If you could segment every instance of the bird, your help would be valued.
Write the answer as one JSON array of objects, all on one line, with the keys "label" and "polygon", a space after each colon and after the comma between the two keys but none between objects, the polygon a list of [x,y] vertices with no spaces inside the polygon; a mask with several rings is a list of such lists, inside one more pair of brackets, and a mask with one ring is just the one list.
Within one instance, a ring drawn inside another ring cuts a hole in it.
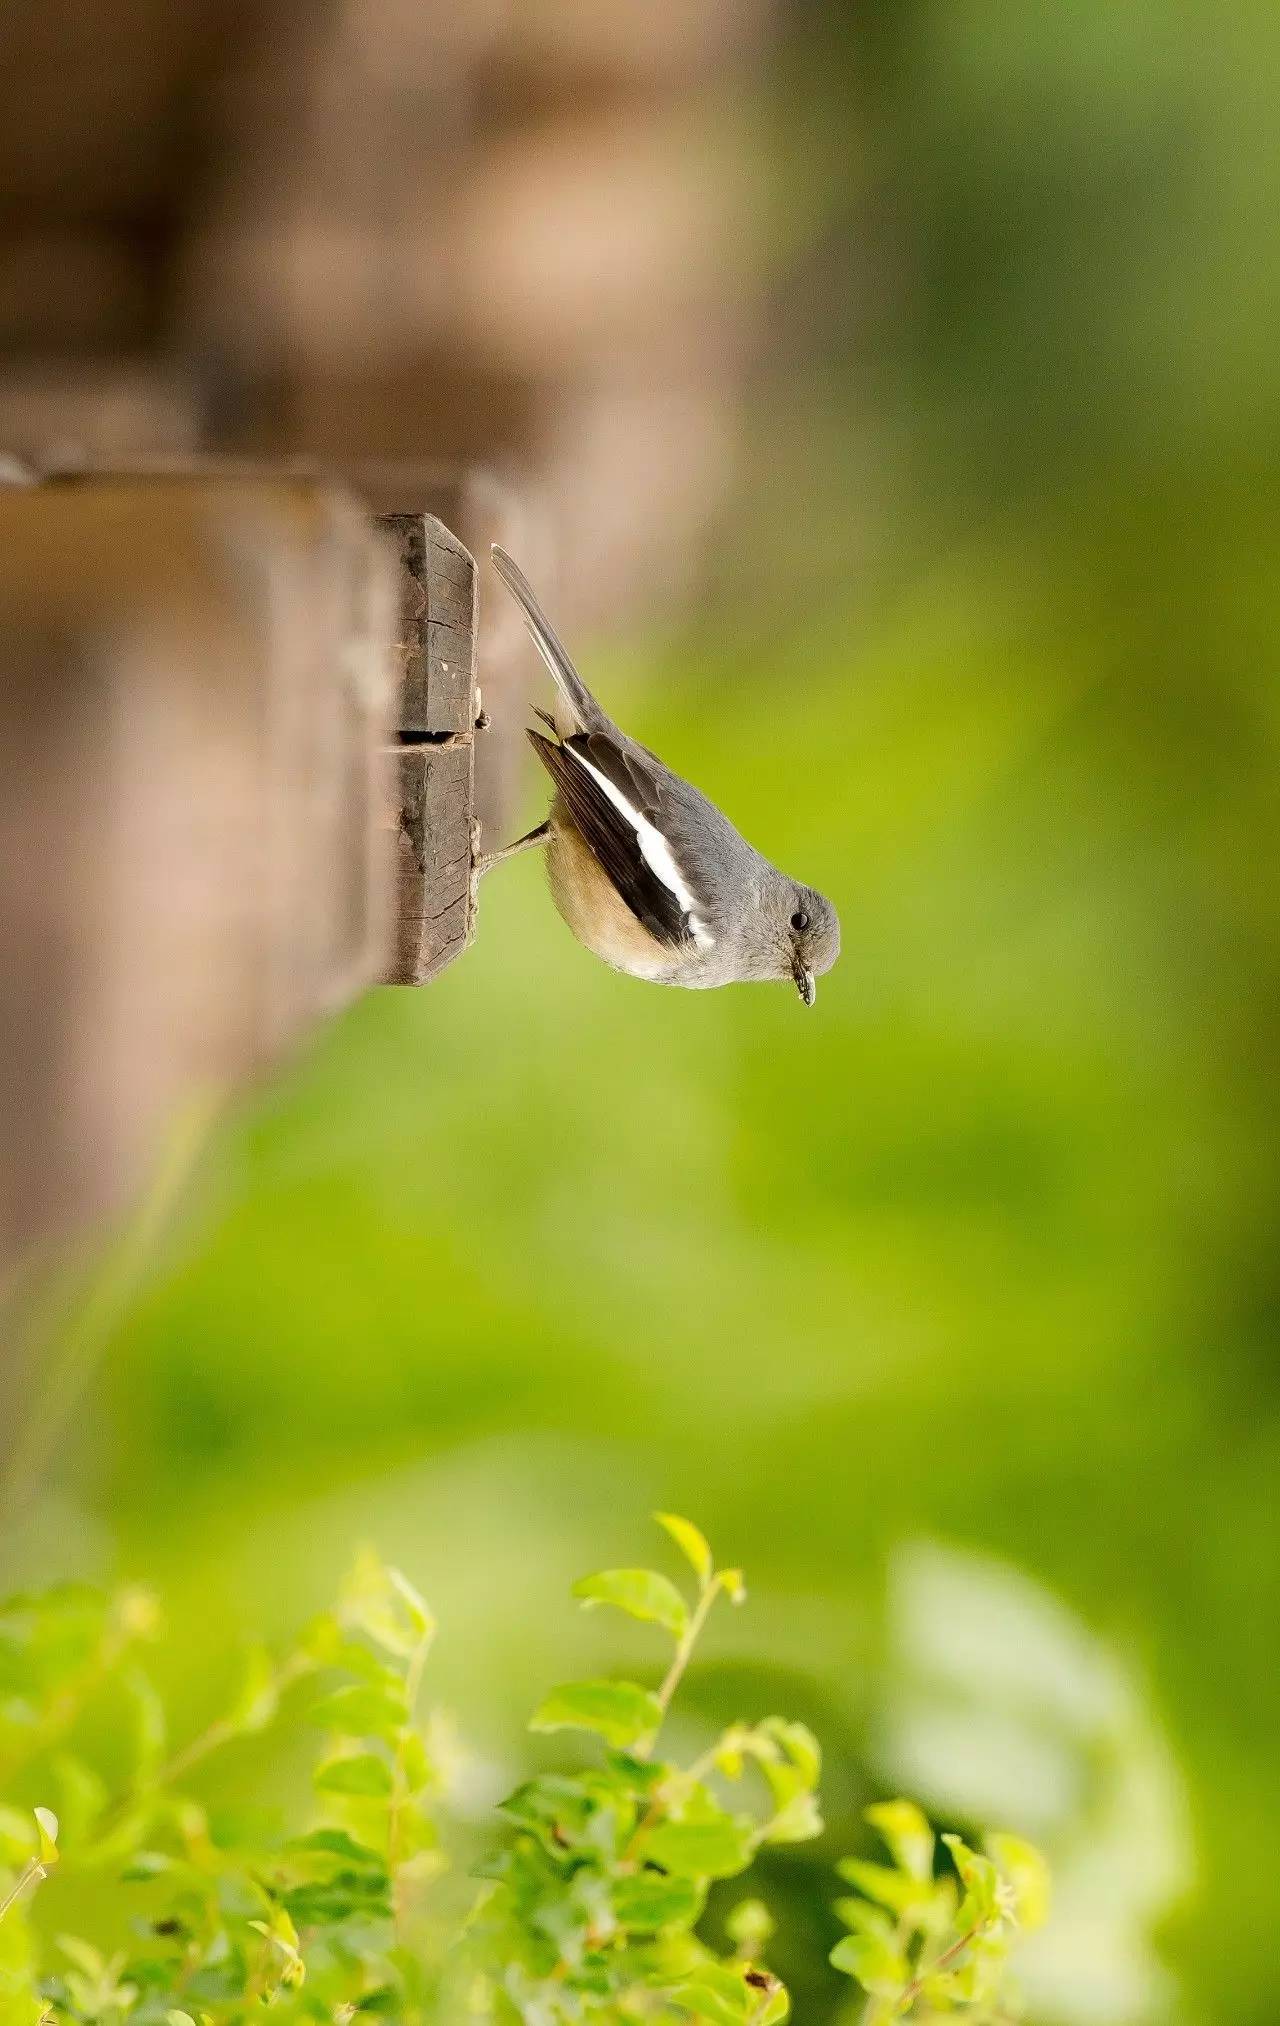
[{"label": "bird", "polygon": [[552,898],[569,929],[586,948],[616,970],[656,983],[700,990],[751,981],[790,980],[806,1007],[815,1004],[816,979],[831,969],[841,951],[838,911],[822,893],[778,870],[744,838],[709,798],[618,727],[586,686],[518,564],[496,543],[491,552],[496,572],[522,609],[526,625],[557,689],[555,712],[537,710],[545,730],[526,733],[555,788],[548,820],[480,863],[480,871],[529,848],[545,845]]}]

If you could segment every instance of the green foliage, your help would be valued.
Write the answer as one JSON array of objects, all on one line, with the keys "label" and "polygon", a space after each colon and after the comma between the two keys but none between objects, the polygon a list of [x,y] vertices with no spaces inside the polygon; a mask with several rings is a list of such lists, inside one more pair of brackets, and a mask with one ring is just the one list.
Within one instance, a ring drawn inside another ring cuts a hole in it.
[{"label": "green foliage", "polygon": [[961,2011],[973,2026],[1001,2026],[1019,2015],[1006,1975],[1009,1951],[1017,1930],[1038,1926],[1048,1914],[1048,1877],[1043,1858],[1029,1843],[1004,1833],[987,1837],[985,1854],[973,1850],[956,1833],[941,1836],[951,1863],[938,1871],[935,1838],[925,1815],[911,1802],[895,1800],[864,1811],[891,1853],[890,1865],[849,1857],[837,1869],[858,1895],[838,1901],[835,1908],[851,1931],[832,1949],[832,1964],[858,1982],[869,1997],[864,2026],[886,2026],[890,2020],[923,2020]]},{"label": "green foliage", "polygon": [[608,1606],[653,1625],[670,1645],[664,1674],[654,1692],[624,1681],[572,1683],[556,1689],[533,1716],[534,1730],[576,1728],[597,1733],[605,1743],[600,1759],[575,1775],[549,1774],[528,1781],[503,1807],[518,1833],[488,1869],[494,1888],[475,1925],[484,1955],[505,1967],[487,1980],[498,2018],[520,2018],[532,2025],[642,2017],[659,2023],[704,2020],[715,2026],[758,2026],[786,2015],[787,1999],[780,1982],[760,1960],[769,1917],[736,1924],[733,1955],[722,1958],[695,1933],[712,1882],[744,1873],[764,1844],[820,1834],[816,1797],[821,1754],[807,1729],[776,1718],[730,1725],[685,1764],[659,1753],[666,1715],[717,1600],[743,1601],[740,1572],[717,1570],[708,1545],[692,1523],[664,1513],[658,1517],[694,1572],[697,1589],[687,1599],[665,1575],[646,1569],[606,1570],[575,1583],[573,1593],[586,1607]]},{"label": "green foliage", "polygon": [[[775,1715],[729,1724],[687,1759],[662,1751],[667,1714],[716,1603],[743,1598],[740,1572],[719,1570],[696,1528],[661,1516],[696,1577],[690,1597],[654,1570],[606,1570],[573,1586],[584,1606],[610,1606],[653,1627],[668,1651],[655,1689],[624,1680],[573,1681],[552,1691],[533,1715],[535,1732],[582,1731],[588,1763],[537,1774],[499,1804],[497,1837],[482,1852],[451,1800],[449,1752],[440,1720],[418,1713],[423,1672],[436,1627],[429,1611],[401,1573],[364,1554],[335,1611],[312,1623],[283,1661],[252,1649],[222,1712],[176,1750],[163,1694],[160,1610],[146,1592],[107,1597],[66,1587],[0,1605],[0,2026],[231,2026],[265,2006],[280,2020],[351,2022],[360,2013],[445,2026],[465,2017],[499,2026],[774,2026],[790,2009],[786,1989],[766,1961],[774,1920],[759,1897],[743,1897],[726,1917],[721,1949],[700,1932],[712,1884],[747,1873],[761,1850],[819,1836],[820,1749],[808,1727]],[[851,1932],[832,1958],[868,1991],[871,2020],[966,2007],[983,2021],[1000,1986],[1011,1925],[1043,1914],[1043,1867],[1033,1849],[1011,1837],[991,1838],[983,1855],[950,1837],[951,1871],[935,1879],[933,1834],[919,1810],[900,1800],[869,1811],[894,1861],[840,1866],[860,1896],[840,1903]],[[307,1748],[309,1797],[277,1823],[220,1777],[234,1748],[269,1732],[272,1751]]]},{"label": "green foliage", "polygon": [[[421,1900],[444,1863],[434,1808],[440,1776],[414,1707],[433,1627],[425,1609],[399,1574],[364,1556],[335,1614],[311,1626],[283,1662],[251,1650],[226,1710],[184,1746],[171,1748],[167,1710],[156,1684],[160,1619],[153,1599],[133,1591],[111,1600],[63,1588],[0,1607],[0,1858],[15,1875],[0,1892],[0,2026],[227,2023],[266,2003],[285,2017],[350,2018],[359,2010],[421,2010],[438,1988],[439,1950],[419,1916]],[[304,1721],[324,1732],[302,1825],[265,1828],[259,1813],[196,1799],[214,1755],[273,1726],[301,1728]],[[90,1938],[45,1927],[32,1895],[57,1862],[60,1890],[101,1910],[101,1933]],[[19,1797],[37,1793],[58,1798],[62,1832],[47,1807],[22,1808]]]}]

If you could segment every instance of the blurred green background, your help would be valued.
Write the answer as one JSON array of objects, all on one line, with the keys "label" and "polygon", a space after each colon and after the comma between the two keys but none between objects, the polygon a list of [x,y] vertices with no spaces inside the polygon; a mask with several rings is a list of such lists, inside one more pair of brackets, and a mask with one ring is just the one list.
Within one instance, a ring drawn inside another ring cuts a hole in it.
[{"label": "blurred green background", "polygon": [[[1276,13],[1264,10],[921,1],[859,10],[812,5],[792,22],[758,120],[775,190],[765,236],[779,295],[737,501],[696,614],[676,636],[581,643],[583,664],[616,714],[713,793],[771,855],[836,898],[845,953],[808,1016],[784,990],[662,994],[601,970],[568,939],[528,859],[487,881],[476,948],[429,991],[374,994],[218,1136],[186,1231],[117,1334],[62,1440],[40,1503],[6,1548],[7,1576],[122,1572],[155,1582],[189,1639],[193,1708],[240,1630],[284,1630],[328,1595],[362,1537],[405,1564],[442,1616],[435,1687],[504,1774],[518,1770],[523,1716],[549,1680],[633,1649],[564,1598],[573,1574],[650,1555],[649,1508],[687,1510],[748,1573],[753,1604],[713,1632],[691,1699],[731,1715],[776,1705],[816,1723],[832,1755],[829,1845],[778,1859],[772,1893],[821,1933],[825,1862],[874,1788],[903,1782],[964,1821],[988,1808],[1046,1838],[1062,1873],[1069,1938],[1041,1967],[1046,2018],[1270,2023],[1279,2009],[1272,1816],[1280,1771],[1275,1052],[1280,919],[1275,858],[1279,730]],[[803,2018],[828,2017],[826,1987],[800,1979]]]}]

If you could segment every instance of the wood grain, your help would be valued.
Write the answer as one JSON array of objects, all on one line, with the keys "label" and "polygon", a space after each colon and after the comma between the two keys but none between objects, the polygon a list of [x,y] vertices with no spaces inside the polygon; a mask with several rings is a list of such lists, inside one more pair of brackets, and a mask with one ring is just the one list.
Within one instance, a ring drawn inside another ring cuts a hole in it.
[{"label": "wood grain", "polygon": [[[380,975],[389,984],[421,985],[433,978],[467,948],[473,931],[472,876],[476,810],[478,571],[469,549],[430,507],[438,505],[498,535],[508,534],[501,489],[455,467],[375,461],[326,468],[307,458],[269,460],[232,455],[202,454],[133,458],[122,468],[72,454],[44,460],[38,471],[46,487],[85,487],[122,479],[128,482],[341,485],[363,504],[372,530],[392,553],[395,591],[388,636],[394,691],[394,744],[370,747],[370,777],[351,784],[358,803],[377,809],[376,831],[393,841],[394,873],[386,895],[394,921]],[[486,733],[490,781],[498,788],[513,776],[510,748],[518,742],[519,696],[508,679],[500,734]],[[340,877],[317,837],[312,878]],[[299,721],[293,732],[301,751],[321,737],[318,725]],[[494,670],[500,682],[517,664],[505,653]],[[287,822],[282,827],[282,851],[296,834]]]},{"label": "wood grain", "polygon": [[400,735],[398,756],[396,936],[389,983],[420,985],[437,975],[468,946],[473,928],[472,885],[476,703],[476,563],[442,522],[427,514],[379,516],[376,523],[394,544],[398,568],[399,619],[395,653],[400,693]]}]

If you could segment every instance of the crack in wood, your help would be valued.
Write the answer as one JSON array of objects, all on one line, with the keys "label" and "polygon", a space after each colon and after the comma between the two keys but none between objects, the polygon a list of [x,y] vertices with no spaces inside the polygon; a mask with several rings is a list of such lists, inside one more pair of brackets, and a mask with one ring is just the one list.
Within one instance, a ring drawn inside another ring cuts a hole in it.
[{"label": "crack in wood", "polygon": [[466,548],[438,521],[427,515],[390,514],[377,517],[397,549],[400,590],[396,660],[402,685],[396,745],[387,749],[398,779],[396,947],[387,982],[420,985],[435,976],[470,944],[473,925],[474,744],[479,712],[476,688],[476,565]]}]

